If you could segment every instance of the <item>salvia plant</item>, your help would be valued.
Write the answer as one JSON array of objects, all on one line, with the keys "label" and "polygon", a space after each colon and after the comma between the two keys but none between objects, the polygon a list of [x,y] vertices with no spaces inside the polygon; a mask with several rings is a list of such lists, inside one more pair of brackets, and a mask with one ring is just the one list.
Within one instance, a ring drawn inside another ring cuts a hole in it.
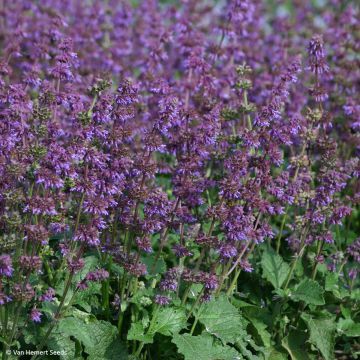
[{"label": "salvia plant", "polygon": [[177,360],[265,360],[360,359],[360,208],[360,92],[360,14],[358,1],[200,0],[159,1],[155,0],[1,0],[0,9],[0,311],[2,359]]}]

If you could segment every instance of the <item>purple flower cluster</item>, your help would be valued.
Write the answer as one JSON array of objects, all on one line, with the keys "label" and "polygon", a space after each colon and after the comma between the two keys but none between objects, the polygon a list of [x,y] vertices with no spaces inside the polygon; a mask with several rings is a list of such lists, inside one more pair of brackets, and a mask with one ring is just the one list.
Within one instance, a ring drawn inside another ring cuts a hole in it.
[{"label": "purple flower cluster", "polygon": [[[76,282],[77,289],[86,289],[91,282],[106,282],[106,286],[117,286],[121,304],[137,290],[138,283],[142,279],[158,305],[168,305],[175,296],[184,295],[195,284],[202,284],[201,301],[208,301],[214,292],[220,292],[233,272],[254,271],[256,247],[267,241],[279,252],[287,246],[295,253],[317,244],[334,244],[333,230],[341,226],[360,202],[359,83],[358,34],[354,29],[359,12],[355,5],[331,0],[331,12],[316,10],[327,19],[327,29],[316,22],[303,26],[314,10],[307,2],[296,2],[297,10],[292,14],[268,16],[266,6],[259,1],[228,0],[222,9],[196,0],[183,1],[177,6],[156,1],[140,1],[136,7],[125,1],[78,1],[74,0],[34,2],[15,0],[4,4],[0,16],[0,241],[15,239],[9,249],[0,250],[0,306],[12,301],[26,305],[32,321],[41,322],[41,303],[55,300],[55,282],[64,279]],[[104,269],[89,272],[81,281],[73,279],[84,270],[88,254],[96,256]],[[359,239],[346,250],[346,259],[359,263],[359,243]],[[318,262],[338,262],[336,253],[321,253],[323,247],[315,256]],[[358,271],[355,265],[350,276],[355,278]],[[37,297],[37,288],[48,290]]]}]

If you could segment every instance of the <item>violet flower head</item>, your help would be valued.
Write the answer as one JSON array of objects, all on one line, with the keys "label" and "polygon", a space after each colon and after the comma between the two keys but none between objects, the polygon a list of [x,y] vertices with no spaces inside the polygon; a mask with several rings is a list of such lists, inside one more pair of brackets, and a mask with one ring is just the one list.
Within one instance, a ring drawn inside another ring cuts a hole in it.
[{"label": "violet flower head", "polygon": [[356,241],[348,247],[346,251],[347,255],[351,257],[358,263],[360,263],[360,237],[356,239]]},{"label": "violet flower head", "polygon": [[13,297],[15,300],[28,302],[32,300],[35,296],[35,291],[33,287],[28,283],[26,283],[24,287],[22,284],[14,284],[12,289],[12,293]]},{"label": "violet flower head", "polygon": [[84,267],[85,263],[84,259],[80,258],[80,259],[73,258],[75,259],[68,259],[67,261],[69,269],[71,273],[75,273],[79,271]]},{"label": "violet flower head", "polygon": [[0,292],[0,305],[3,305],[11,301],[12,300],[11,297],[7,296],[6,294],[1,291]]},{"label": "violet flower head", "polygon": [[358,269],[353,268],[353,269],[350,270],[348,274],[348,275],[351,280],[355,280],[357,277],[358,273]]},{"label": "violet flower head", "polygon": [[178,268],[171,268],[165,273],[164,278],[160,283],[159,287],[161,291],[176,291],[178,287],[178,274],[179,276]]},{"label": "violet flower head", "polygon": [[98,229],[92,226],[84,225],[80,225],[78,230],[75,236],[74,237],[74,241],[84,242],[86,244],[90,246],[96,246],[100,244],[99,233]]},{"label": "violet flower head", "polygon": [[48,231],[46,230],[44,226],[40,225],[26,225],[25,228],[25,233],[26,235],[25,240],[28,240],[32,242],[39,243],[42,245],[46,245],[48,243],[49,235]]},{"label": "violet flower head", "polygon": [[155,298],[155,303],[161,306],[164,306],[169,304],[171,300],[169,297],[160,295],[156,295]]},{"label": "violet flower head", "polygon": [[222,258],[229,258],[233,257],[237,255],[237,251],[236,247],[231,244],[222,244],[218,250],[219,253]]},{"label": "violet flower head", "polygon": [[117,104],[121,105],[122,106],[131,105],[137,101],[137,94],[138,90],[129,80],[125,80],[118,88],[117,92],[118,92],[116,99]]},{"label": "violet flower head", "polygon": [[0,258],[0,276],[2,276],[11,277],[13,273],[14,270],[12,264],[12,260],[10,256],[8,255],[1,255]]},{"label": "violet flower head", "polygon": [[308,47],[309,68],[311,72],[313,72],[316,78],[316,82],[313,88],[309,89],[310,95],[314,97],[316,102],[322,102],[328,98],[327,91],[320,85],[319,80],[320,75],[328,73],[329,68],[326,62],[325,55],[323,39],[321,35],[315,35],[311,40]]},{"label": "violet flower head", "polygon": [[192,256],[193,255],[186,247],[179,244],[177,244],[173,246],[172,249],[174,252],[175,256],[180,257]]},{"label": "violet flower head", "polygon": [[89,281],[94,281],[92,282],[98,281],[102,281],[108,278],[109,276],[109,272],[103,269],[99,269],[92,272],[89,272],[86,276],[86,280]]},{"label": "violet flower head", "polygon": [[34,323],[39,323],[41,322],[41,318],[42,314],[38,309],[34,307],[31,311],[30,313],[30,317],[31,321],[36,322]]},{"label": "violet flower head", "polygon": [[40,301],[43,302],[51,302],[55,300],[55,290],[52,288],[48,288],[39,298]]},{"label": "violet flower head", "polygon": [[19,266],[25,271],[38,271],[40,270],[42,265],[42,261],[40,257],[38,256],[28,256],[24,255],[19,257]]},{"label": "violet flower head", "polygon": [[138,237],[136,240],[136,244],[139,250],[146,252],[144,253],[149,253],[153,252],[153,251],[150,239],[149,237]]}]

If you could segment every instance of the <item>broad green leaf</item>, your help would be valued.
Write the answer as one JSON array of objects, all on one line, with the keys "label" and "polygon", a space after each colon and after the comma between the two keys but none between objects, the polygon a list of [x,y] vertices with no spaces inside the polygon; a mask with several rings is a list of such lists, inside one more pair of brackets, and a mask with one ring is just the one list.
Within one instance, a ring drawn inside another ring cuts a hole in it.
[{"label": "broad green leaf", "polygon": [[103,321],[98,321],[87,324],[87,328],[89,333],[89,337],[91,341],[91,346],[85,347],[85,351],[89,354],[88,360],[127,360],[127,354],[126,349],[118,336],[118,332],[116,327],[107,322]]},{"label": "broad green leaf", "polygon": [[67,335],[72,336],[82,342],[85,348],[85,352],[89,355],[88,360],[110,360],[127,359],[127,353],[123,344],[118,336],[117,328],[111,324],[105,321],[93,321],[86,323],[80,319],[78,319],[71,317],[60,320],[58,330]]},{"label": "broad green leaf", "polygon": [[349,296],[350,294],[349,290],[345,288],[343,284],[339,280],[339,275],[331,272],[326,274],[325,283],[325,290],[331,292],[336,297],[340,299],[342,299]]},{"label": "broad green leaf", "polygon": [[305,351],[306,347],[305,343],[306,339],[306,335],[302,332],[298,331],[293,331],[289,333],[289,335],[282,340],[282,346],[286,349],[289,354],[291,358],[291,360],[309,360],[309,358]]},{"label": "broad green leaf", "polygon": [[311,315],[303,313],[301,316],[306,323],[310,331],[310,337],[309,341],[318,348],[326,360],[334,360],[335,331],[336,327],[333,318],[313,318]]},{"label": "broad green leaf", "polygon": [[227,297],[223,295],[208,303],[204,304],[199,316],[199,320],[205,327],[207,332],[214,335],[219,338],[224,342],[233,343],[240,337],[243,337],[246,333],[245,328],[247,324],[244,318],[240,314],[237,308],[230,303]]},{"label": "broad green leaf", "polygon": [[152,343],[155,334],[158,333],[162,334],[166,336],[170,336],[178,332],[187,326],[186,317],[185,312],[181,309],[177,309],[170,307],[160,308],[160,311],[154,315],[156,317],[153,323],[150,327],[146,328],[142,322],[137,322],[132,324],[127,336],[127,340],[133,340],[142,341],[145,343]]},{"label": "broad green leaf", "polygon": [[186,360],[231,360],[242,359],[241,355],[233,348],[227,346],[223,346],[215,341],[213,337],[208,334],[204,334],[199,336],[193,336],[189,334],[182,334],[184,335],[174,334],[172,341],[177,346],[179,353],[183,354]]},{"label": "broad green leaf", "polygon": [[[256,345],[252,340],[250,335],[247,335],[243,338],[239,338],[236,342],[236,347],[241,353],[244,357],[245,359],[254,360],[263,360],[263,356],[261,355],[264,349],[261,348],[256,346]],[[256,351],[256,353],[261,356],[254,355],[252,351],[247,348],[250,346]]]},{"label": "broad green leaf", "polygon": [[53,332],[50,337],[47,341],[47,349],[59,352],[60,356],[59,354],[60,359],[67,360],[74,360],[75,358],[75,342],[71,340],[69,336],[63,334],[58,332]]},{"label": "broad green leaf", "polygon": [[184,310],[180,309],[175,309],[171,307],[165,307],[160,310],[156,316],[156,320],[150,334],[154,335],[155,333],[159,333],[164,335],[169,336],[178,332],[187,326],[186,317]]},{"label": "broad green leaf", "polygon": [[360,325],[359,323],[355,323],[352,319],[348,318],[349,319],[340,319],[338,323],[338,330],[340,333],[344,333],[346,336],[353,337],[359,337],[360,335]]},{"label": "broad green leaf", "polygon": [[268,247],[263,253],[261,263],[263,272],[263,276],[276,288],[280,288],[282,286],[286,279],[290,270],[289,265],[284,261],[280,255],[276,254],[274,250]]},{"label": "broad green leaf", "polygon": [[338,281],[339,279],[338,274],[331,272],[330,272],[326,275],[325,282],[325,290],[327,291],[334,292],[334,291],[338,292]]},{"label": "broad green leaf", "polygon": [[258,335],[260,338],[264,346],[269,347],[270,347],[271,343],[271,334],[266,330],[267,326],[266,324],[255,318],[248,318],[250,322],[256,330]]},{"label": "broad green leaf", "polygon": [[152,335],[148,334],[145,334],[145,330],[143,324],[140,322],[134,322],[136,323],[132,323],[131,327],[127,335],[127,339],[130,340],[134,340],[144,342],[145,344],[152,343],[153,341],[153,333]]},{"label": "broad green leaf", "polygon": [[296,301],[303,301],[307,304],[318,305],[322,305],[325,303],[323,295],[324,291],[322,287],[315,281],[310,279],[304,279],[296,288],[291,294],[291,298]]},{"label": "broad green leaf", "polygon": [[78,340],[84,344],[84,346],[91,346],[91,339],[89,338],[89,334],[86,327],[86,323],[83,321],[74,317],[67,317],[62,319],[59,323],[58,328],[59,332],[75,337]]},{"label": "broad green leaf", "polygon": [[279,351],[272,347],[270,347],[266,349],[264,353],[265,359],[266,360],[288,360],[288,356],[286,353],[282,352]]},{"label": "broad green leaf", "polygon": [[267,331],[267,327],[271,325],[272,320],[271,315],[267,310],[251,304],[247,304],[242,307],[242,311],[243,315],[252,325],[255,329],[263,344],[267,348],[269,348],[271,344],[271,334]]}]

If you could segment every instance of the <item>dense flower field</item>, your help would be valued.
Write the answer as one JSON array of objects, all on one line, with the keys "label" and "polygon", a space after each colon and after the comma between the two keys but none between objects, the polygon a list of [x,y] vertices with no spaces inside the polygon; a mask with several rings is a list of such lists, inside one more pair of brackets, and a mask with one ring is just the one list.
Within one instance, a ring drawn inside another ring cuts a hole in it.
[{"label": "dense flower field", "polygon": [[360,13],[357,1],[203,0],[1,0],[0,11],[0,312],[2,359],[175,360],[265,360],[360,359],[360,180]]}]

